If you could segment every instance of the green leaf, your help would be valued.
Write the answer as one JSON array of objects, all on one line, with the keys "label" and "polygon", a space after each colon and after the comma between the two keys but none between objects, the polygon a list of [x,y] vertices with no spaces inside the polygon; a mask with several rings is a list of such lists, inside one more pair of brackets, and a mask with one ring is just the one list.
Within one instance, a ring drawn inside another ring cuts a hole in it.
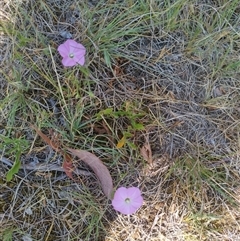
[{"label": "green leaf", "polygon": [[133,120],[132,123],[131,123],[134,130],[144,130],[145,128],[143,124],[134,122]]},{"label": "green leaf", "polygon": [[106,109],[101,111],[101,114],[104,115],[111,115],[113,113],[113,109],[112,108],[108,108]]},{"label": "green leaf", "polygon": [[128,146],[134,150],[138,149],[137,148],[137,147],[133,142],[127,141],[126,144],[127,142]]},{"label": "green leaf", "polygon": [[103,116],[112,116],[113,112],[113,109],[112,108],[108,108],[104,110],[102,110],[98,113],[95,115],[99,118],[101,118]]},{"label": "green leaf", "polygon": [[105,62],[108,68],[109,67],[110,69],[111,65],[111,61],[110,56],[107,50],[105,49],[103,50]]},{"label": "green leaf", "polygon": [[7,173],[6,177],[7,181],[11,181],[14,175],[14,174],[18,173],[19,170],[21,165],[20,156],[21,152],[19,152],[21,151],[17,152],[15,161],[13,165],[9,171]]},{"label": "green leaf", "polygon": [[133,135],[131,132],[131,128],[129,132],[129,129],[128,131],[124,131],[123,134],[124,137],[127,138],[134,136]]},{"label": "green leaf", "polygon": [[16,160],[18,161],[15,161],[12,167],[7,173],[6,177],[7,181],[11,181],[13,177],[14,174],[18,173],[18,172],[20,168],[21,164],[20,160]]}]

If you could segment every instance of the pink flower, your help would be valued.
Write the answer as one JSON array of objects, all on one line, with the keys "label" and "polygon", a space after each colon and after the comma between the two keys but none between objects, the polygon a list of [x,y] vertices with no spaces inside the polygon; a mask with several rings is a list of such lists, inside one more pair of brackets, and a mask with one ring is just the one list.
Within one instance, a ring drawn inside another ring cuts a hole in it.
[{"label": "pink flower", "polygon": [[62,60],[62,64],[67,67],[71,67],[77,64],[84,65],[85,59],[86,50],[84,46],[81,44],[71,39],[69,39],[66,41],[58,47],[58,50],[60,54],[63,58]]},{"label": "pink flower", "polygon": [[117,189],[114,195],[114,197],[112,201],[112,206],[113,204],[114,209],[122,213],[123,214],[132,214],[136,212],[140,207],[143,203],[143,199],[141,195],[141,191],[136,187],[124,188],[126,187],[121,187]]}]

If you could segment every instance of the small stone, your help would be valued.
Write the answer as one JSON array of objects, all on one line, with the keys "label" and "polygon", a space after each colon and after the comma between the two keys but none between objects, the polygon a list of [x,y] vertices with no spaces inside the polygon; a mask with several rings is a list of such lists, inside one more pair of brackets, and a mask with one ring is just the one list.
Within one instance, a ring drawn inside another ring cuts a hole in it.
[{"label": "small stone", "polygon": [[60,36],[66,39],[70,39],[73,38],[72,34],[70,32],[63,30],[64,31],[60,31]]}]

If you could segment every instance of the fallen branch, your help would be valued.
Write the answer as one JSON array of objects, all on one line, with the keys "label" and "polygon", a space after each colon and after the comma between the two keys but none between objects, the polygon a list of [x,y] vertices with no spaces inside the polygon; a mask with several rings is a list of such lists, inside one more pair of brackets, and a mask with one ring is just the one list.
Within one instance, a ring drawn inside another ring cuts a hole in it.
[{"label": "fallen branch", "polygon": [[[30,163],[28,164],[21,164],[20,169],[30,170],[39,171],[43,171],[41,172],[48,171],[56,171],[65,172],[65,171],[62,167],[57,164],[49,163],[44,163],[46,164],[40,163],[36,164],[34,163]],[[75,168],[73,172],[77,175],[83,175],[87,176],[92,175],[91,172],[83,170],[76,168]],[[0,157],[0,161],[6,165],[10,167],[14,166],[13,165],[13,163],[8,159],[4,157]]]}]

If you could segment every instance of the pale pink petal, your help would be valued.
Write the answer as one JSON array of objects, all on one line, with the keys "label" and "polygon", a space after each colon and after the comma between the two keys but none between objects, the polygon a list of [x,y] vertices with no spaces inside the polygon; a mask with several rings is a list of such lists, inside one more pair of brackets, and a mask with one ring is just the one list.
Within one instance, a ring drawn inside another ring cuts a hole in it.
[{"label": "pale pink petal", "polygon": [[70,51],[71,52],[75,54],[80,54],[81,52],[81,56],[82,54],[85,55],[86,51],[85,47],[82,44],[78,43],[75,41],[71,39],[70,39],[65,42],[69,45]]},{"label": "pale pink petal", "polygon": [[124,204],[116,206],[115,205],[114,209],[122,213],[123,214],[129,215],[134,213],[140,208],[138,207],[140,206],[136,207],[130,204]]},{"label": "pale pink petal", "polygon": [[119,201],[115,200],[113,200],[112,203],[113,206],[115,210],[116,210],[124,214],[132,214],[130,213],[131,207],[130,203],[125,203],[125,201],[123,200]]},{"label": "pale pink petal", "polygon": [[137,197],[141,196],[141,190],[140,192],[139,188],[133,187],[131,187],[127,189],[127,195],[132,199],[136,198]]},{"label": "pale pink petal", "polygon": [[80,47],[74,48],[73,51],[76,56],[84,56],[86,54],[86,50],[81,44]]},{"label": "pale pink petal", "polygon": [[131,206],[128,207],[128,209],[125,209],[125,212],[128,212],[125,214],[130,214],[128,215],[135,213],[139,208],[140,207],[135,207],[131,205]]},{"label": "pale pink petal", "polygon": [[62,64],[66,67],[71,67],[75,65],[76,65],[76,61],[72,58],[66,57],[62,59]]},{"label": "pale pink petal", "polygon": [[[62,62],[64,66],[68,66],[69,67],[79,64],[83,66],[85,62],[85,57],[86,51],[85,47],[81,44],[77,43],[75,40],[69,39],[66,41],[58,47],[58,50],[60,54],[63,58]],[[71,53],[75,57],[71,58],[69,57]]]},{"label": "pale pink petal", "polygon": [[85,56],[86,51],[83,50],[75,49],[74,54],[76,56],[80,56],[78,57]]},{"label": "pale pink petal", "polygon": [[75,41],[76,40],[70,39],[68,39],[65,43],[67,44],[71,47],[75,48],[80,44]]},{"label": "pale pink petal", "polygon": [[130,206],[124,206],[120,209],[122,210],[117,210],[123,214],[128,215],[132,214],[137,210],[132,209],[132,207]]},{"label": "pale pink petal", "polygon": [[74,58],[77,63],[83,66],[85,62],[85,57],[86,49],[80,44],[78,44],[78,47],[73,49],[72,48],[73,55],[74,53]]},{"label": "pale pink petal", "polygon": [[142,196],[137,197],[139,198],[132,199],[132,205],[135,207],[139,207],[143,204],[143,200]]},{"label": "pale pink petal", "polygon": [[[143,199],[141,195],[141,190],[140,192],[139,188],[134,187],[128,188],[128,189],[124,187],[120,187],[120,188],[116,190],[114,197],[112,201],[112,206],[113,204],[114,209],[124,214],[132,214],[138,210],[141,206],[143,203]],[[129,198],[129,202],[126,202],[126,198]]]},{"label": "pale pink petal", "polygon": [[122,201],[118,201],[114,199],[112,202],[112,204],[115,210],[120,211],[123,207],[124,209],[124,205],[125,206],[127,205]]},{"label": "pale pink petal", "polygon": [[65,43],[63,44],[62,44],[58,47],[58,51],[62,57],[67,57],[68,56],[70,52],[69,53],[70,49],[69,46]]},{"label": "pale pink petal", "polygon": [[117,189],[114,195],[114,199],[123,200],[125,200],[127,197],[127,188],[123,187],[121,187]]},{"label": "pale pink petal", "polygon": [[85,57],[84,56],[80,57],[76,56],[75,58],[74,56],[74,60],[79,64],[83,66],[85,62]]}]

